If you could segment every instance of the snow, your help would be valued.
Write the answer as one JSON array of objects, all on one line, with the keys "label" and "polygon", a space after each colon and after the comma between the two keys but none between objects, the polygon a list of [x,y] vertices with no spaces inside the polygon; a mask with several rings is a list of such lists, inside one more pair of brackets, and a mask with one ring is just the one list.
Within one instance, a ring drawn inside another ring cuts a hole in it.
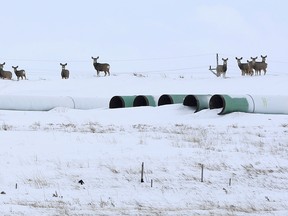
[{"label": "snow", "polygon": [[[196,113],[192,109],[181,104],[175,104],[156,107],[144,107],[109,109],[109,99],[116,95],[150,95],[159,96],[163,94],[218,94],[287,95],[288,74],[269,71],[266,76],[243,77],[236,72],[225,79],[216,77],[207,70],[207,74],[169,74],[169,72],[160,74],[113,74],[109,77],[96,77],[94,73],[71,74],[70,79],[61,81],[60,76],[37,74],[27,75],[29,79],[17,81],[0,80],[0,97],[40,97],[50,97],[101,98],[102,107],[85,110],[66,107],[57,107],[47,111],[23,111],[0,110],[0,161],[1,165],[0,176],[0,215],[231,215],[287,215],[288,211],[288,153],[288,115],[244,113],[236,112],[224,115],[218,115],[219,111],[206,109]],[[144,165],[144,182],[140,183],[142,162]],[[201,183],[201,168],[203,164],[203,181]],[[79,180],[84,180],[84,185],[78,184]],[[19,107],[22,102],[14,102]]]}]

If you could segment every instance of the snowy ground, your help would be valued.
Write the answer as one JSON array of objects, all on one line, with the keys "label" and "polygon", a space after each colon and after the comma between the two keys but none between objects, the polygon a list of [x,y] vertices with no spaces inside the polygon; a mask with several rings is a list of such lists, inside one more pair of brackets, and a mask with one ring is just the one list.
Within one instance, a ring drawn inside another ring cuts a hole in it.
[{"label": "snowy ground", "polygon": [[[178,104],[155,107],[145,107],[114,109],[108,109],[108,103],[106,107],[92,110],[80,110],[58,107],[47,112],[16,111],[0,110],[0,165],[0,215],[144,215],[288,215],[288,115],[233,113],[221,116],[217,114],[219,110],[205,110],[195,113],[191,108]],[[77,96],[110,98],[115,95],[128,95],[147,94],[158,95],[171,93],[192,94],[200,93],[211,94],[221,93],[236,94],[287,95],[288,74],[276,73],[258,77],[241,77],[238,72],[225,79],[216,77],[208,71],[206,75],[192,74],[146,74],[139,76],[124,74],[107,77],[97,77],[89,73],[74,75],[68,80],[61,80],[59,76],[30,75],[29,80],[14,81],[0,80],[0,95]],[[144,183],[140,183],[142,162],[144,165]],[[204,165],[203,182],[201,182],[201,169]],[[79,180],[84,180],[84,185],[78,184]]]}]

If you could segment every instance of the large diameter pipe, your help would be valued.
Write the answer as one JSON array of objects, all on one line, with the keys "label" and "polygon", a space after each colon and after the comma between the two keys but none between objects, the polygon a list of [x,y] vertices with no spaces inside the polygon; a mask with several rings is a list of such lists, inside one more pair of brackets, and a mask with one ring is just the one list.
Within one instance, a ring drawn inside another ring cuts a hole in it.
[{"label": "large diameter pipe", "polygon": [[4,95],[6,96],[2,95],[0,97],[0,109],[3,110],[8,110],[29,111],[48,111],[56,107],[62,107],[72,108],[76,107],[71,97],[60,97],[38,96],[32,96]]},{"label": "large diameter pipe", "polygon": [[109,100],[108,98],[104,98],[86,97],[70,97],[73,101],[74,105],[74,109],[81,109],[85,110],[89,109],[104,108],[108,108]]},{"label": "large diameter pipe", "polygon": [[56,96],[33,96],[5,95],[0,95],[0,110],[7,110],[30,111],[48,111],[54,108],[59,107],[64,107],[74,109],[93,109],[103,107],[107,107],[107,99],[99,98],[87,98],[64,96],[54,97]]},{"label": "large diameter pipe", "polygon": [[200,111],[204,109],[208,109],[209,107],[209,101],[211,97],[211,95],[187,95],[184,99],[183,104],[184,106],[188,106],[194,108],[196,113],[197,112]]},{"label": "large diameter pipe", "polygon": [[163,96],[162,94],[158,100],[158,106],[164,105],[171,104],[183,103],[184,99],[187,96],[185,95],[179,94],[175,94],[167,95],[169,94],[164,94]]},{"label": "large diameter pipe", "polygon": [[273,114],[288,114],[288,96],[283,96],[278,95],[272,96],[265,96],[253,95],[252,97],[251,95],[253,102],[253,111],[254,113]]},{"label": "large diameter pipe", "polygon": [[133,103],[136,97],[137,96],[116,96],[112,97],[109,103],[109,108],[120,108],[129,107],[133,107]]},{"label": "large diameter pipe", "polygon": [[288,96],[276,96],[270,95],[272,96],[250,95],[216,95],[212,96],[209,102],[209,109],[221,109],[218,115],[234,112],[260,113],[265,114],[288,114]]},{"label": "large diameter pipe", "polygon": [[209,102],[209,108],[212,109],[221,109],[221,111],[217,114],[222,115],[220,114],[225,114],[233,112],[249,112],[249,103],[246,95],[242,96],[221,95],[218,94],[212,96]]},{"label": "large diameter pipe", "polygon": [[156,104],[156,101],[154,96],[148,95],[140,95],[136,96],[133,102],[133,106],[135,107],[142,106],[154,106],[155,108]]}]

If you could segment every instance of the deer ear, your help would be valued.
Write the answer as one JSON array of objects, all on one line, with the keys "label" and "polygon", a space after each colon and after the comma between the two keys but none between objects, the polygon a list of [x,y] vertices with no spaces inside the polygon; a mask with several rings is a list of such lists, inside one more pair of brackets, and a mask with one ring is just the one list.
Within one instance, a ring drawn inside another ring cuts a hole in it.
[{"label": "deer ear", "polygon": [[65,63],[65,66],[67,66],[67,63]]},{"label": "deer ear", "polygon": [[91,55],[91,59],[95,59],[92,57]]}]

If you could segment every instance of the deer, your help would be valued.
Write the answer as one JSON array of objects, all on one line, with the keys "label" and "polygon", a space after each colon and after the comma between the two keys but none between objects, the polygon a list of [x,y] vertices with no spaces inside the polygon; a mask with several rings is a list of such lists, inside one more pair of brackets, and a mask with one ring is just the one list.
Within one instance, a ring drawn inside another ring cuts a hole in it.
[{"label": "deer", "polygon": [[242,57],[239,58],[235,57],[236,61],[237,59],[238,66],[240,69],[242,73],[242,76],[249,75],[251,75],[252,77],[253,73],[253,69],[249,63],[241,63],[241,60],[244,58]]},{"label": "deer", "polygon": [[109,77],[110,75],[110,65],[107,63],[98,63],[97,61],[99,58],[99,56],[95,58],[94,57],[90,57],[93,59],[93,65],[95,69],[97,72],[97,76],[99,76],[99,74],[102,70],[105,74],[106,77],[107,73]]},{"label": "deer", "polygon": [[0,78],[4,79],[8,79],[11,80],[12,78],[12,72],[8,71],[4,71],[3,68],[5,64],[5,62],[2,64],[0,64]]},{"label": "deer", "polygon": [[261,71],[263,70],[265,76],[266,74],[266,72],[268,64],[266,62],[267,55],[265,56],[261,55],[262,61],[260,62],[256,62],[257,56],[255,58],[251,57],[252,61],[253,69],[255,70],[255,74],[257,75],[261,75]]},{"label": "deer", "polygon": [[61,67],[62,65],[61,75],[62,79],[68,79],[69,77],[69,70],[65,69],[65,68],[67,65],[67,63],[64,64],[60,63]]},{"label": "deer", "polygon": [[221,76],[222,73],[224,78],[225,78],[227,69],[227,64],[228,58],[225,58],[227,59],[222,58],[223,62],[223,65],[217,65],[216,69],[217,75],[217,77]]},{"label": "deer", "polygon": [[22,70],[17,70],[18,66],[13,67],[15,66],[12,66],[12,67],[14,70],[14,72],[16,76],[18,81],[19,81],[19,80],[21,76],[22,81],[24,76],[25,80],[26,80],[26,75],[25,70],[21,69]]}]

